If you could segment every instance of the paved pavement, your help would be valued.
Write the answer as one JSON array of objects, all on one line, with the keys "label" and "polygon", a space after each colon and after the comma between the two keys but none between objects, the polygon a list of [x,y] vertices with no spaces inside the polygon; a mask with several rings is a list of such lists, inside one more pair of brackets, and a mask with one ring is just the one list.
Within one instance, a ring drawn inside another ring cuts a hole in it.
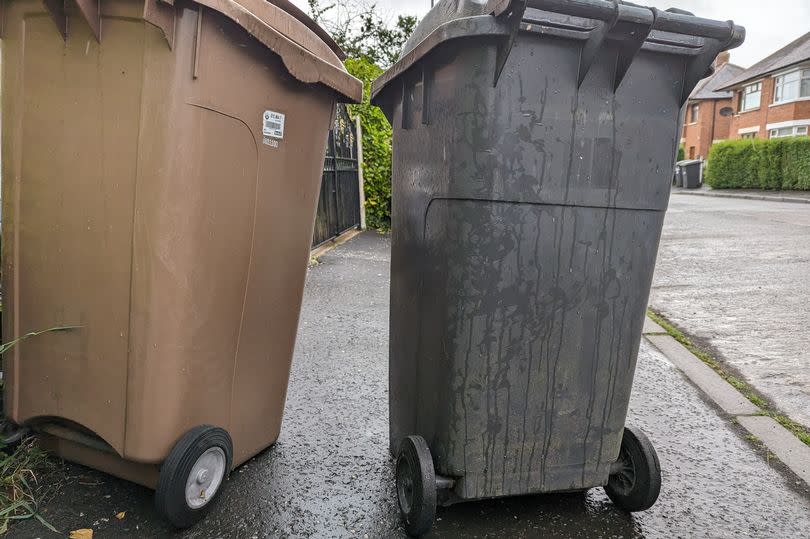
[{"label": "paved pavement", "polygon": [[683,329],[715,350],[721,358],[793,419],[810,427],[810,252],[810,207],[800,204],[676,195],[672,197],[665,225],[650,304]]},{"label": "paved pavement", "polygon": [[[313,537],[404,538],[398,524],[393,483],[393,466],[387,451],[387,334],[389,247],[387,238],[368,232],[322,258],[322,265],[312,269],[309,277],[284,426],[279,444],[234,473],[210,518],[192,530],[174,534],[155,517],[149,491],[78,466],[67,465],[63,473],[43,480],[62,479],[59,493],[46,506],[45,516],[62,531],[93,526],[96,538],[158,537],[205,538]],[[756,454],[739,429],[721,417],[660,353],[643,343],[629,421],[645,430],[658,448],[664,473],[664,485],[659,503],[648,512],[631,516],[616,510],[599,488],[585,495],[535,496],[460,505],[441,510],[432,537],[665,538],[745,538],[806,537],[810,535],[810,496],[805,485],[778,470],[763,457]],[[28,520],[13,527],[8,537],[24,538],[53,536],[37,523]],[[121,522],[113,517],[118,511],[128,511]]]}]

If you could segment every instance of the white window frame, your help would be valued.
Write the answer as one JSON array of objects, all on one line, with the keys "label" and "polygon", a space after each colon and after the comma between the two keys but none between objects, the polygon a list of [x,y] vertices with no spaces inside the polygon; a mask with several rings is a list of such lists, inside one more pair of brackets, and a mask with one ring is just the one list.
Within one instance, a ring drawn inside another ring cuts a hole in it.
[{"label": "white window frame", "polygon": [[[774,76],[774,93],[772,106],[776,106],[804,100],[810,100],[810,66],[803,66]],[[787,84],[794,84],[798,85],[798,91],[796,97],[784,99],[780,99],[779,93],[784,93],[784,88]],[[797,80],[786,83],[785,79],[793,74],[798,74]],[[802,95],[802,91],[803,81],[806,85],[807,91],[807,95]]]},{"label": "white window frame", "polygon": [[691,125],[699,123],[700,107],[700,103],[694,103],[689,106],[689,124]]},{"label": "white window frame", "polygon": [[801,126],[783,127],[769,130],[769,139],[782,138],[787,138],[801,136],[808,136],[808,125],[803,125]]},{"label": "white window frame", "polygon": [[[747,112],[757,110],[761,107],[762,93],[763,88],[762,87],[763,81],[760,80],[755,82],[745,85],[740,92],[739,112]],[[757,105],[748,107],[746,105],[746,95],[759,94],[759,99]],[[756,87],[757,90],[749,91],[749,89]]]}]

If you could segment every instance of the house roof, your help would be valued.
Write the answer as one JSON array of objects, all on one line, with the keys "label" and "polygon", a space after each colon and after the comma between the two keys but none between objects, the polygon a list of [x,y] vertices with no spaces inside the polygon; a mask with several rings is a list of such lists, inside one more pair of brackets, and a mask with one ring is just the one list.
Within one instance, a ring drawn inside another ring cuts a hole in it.
[{"label": "house roof", "polygon": [[690,100],[702,100],[725,99],[732,97],[732,92],[720,90],[731,80],[739,76],[745,69],[734,64],[726,63],[717,68],[714,74],[700,81],[695,89],[689,97]]},{"label": "house roof", "polygon": [[739,75],[726,83],[721,89],[729,89],[742,83],[756,79],[768,74],[787,68],[805,61],[810,60],[810,31],[786,46],[767,57]]}]

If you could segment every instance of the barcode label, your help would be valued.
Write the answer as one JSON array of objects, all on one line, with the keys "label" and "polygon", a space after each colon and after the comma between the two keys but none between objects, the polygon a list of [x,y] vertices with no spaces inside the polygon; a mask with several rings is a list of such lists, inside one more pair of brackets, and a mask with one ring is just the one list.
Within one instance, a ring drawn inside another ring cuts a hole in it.
[{"label": "barcode label", "polygon": [[285,115],[283,114],[271,111],[266,111],[263,116],[263,135],[266,137],[270,137],[278,139],[284,139],[285,119]]}]

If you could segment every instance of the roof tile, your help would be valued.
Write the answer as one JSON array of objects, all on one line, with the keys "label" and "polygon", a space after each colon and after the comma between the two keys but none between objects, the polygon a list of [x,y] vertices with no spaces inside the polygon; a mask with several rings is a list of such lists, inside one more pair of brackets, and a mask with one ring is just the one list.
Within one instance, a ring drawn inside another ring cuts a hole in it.
[{"label": "roof tile", "polygon": [[719,67],[713,75],[702,80],[691,94],[689,100],[696,100],[725,99],[732,97],[732,92],[728,91],[720,91],[729,81],[739,76],[745,69],[734,64],[726,63]]},{"label": "roof tile", "polygon": [[810,60],[810,31],[764,59],[726,83],[720,90],[725,90],[740,85],[740,84],[789,67],[805,61]]}]

